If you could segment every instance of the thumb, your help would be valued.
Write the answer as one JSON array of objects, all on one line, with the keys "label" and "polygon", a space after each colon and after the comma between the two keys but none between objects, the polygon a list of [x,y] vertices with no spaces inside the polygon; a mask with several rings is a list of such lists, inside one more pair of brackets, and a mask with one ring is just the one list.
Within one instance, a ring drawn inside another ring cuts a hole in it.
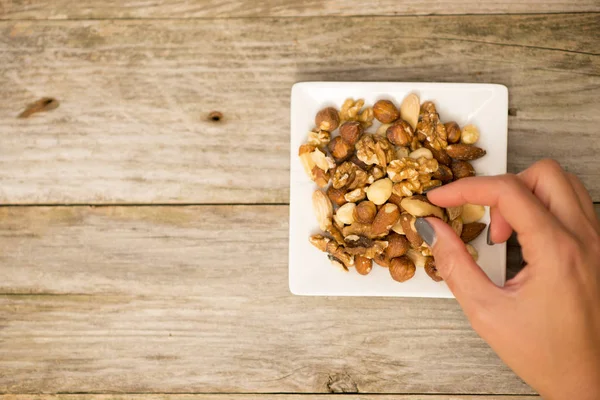
[{"label": "thumb", "polygon": [[472,306],[491,299],[500,289],[493,283],[476,263],[468,252],[465,245],[449,225],[437,218],[418,218],[415,223],[416,230],[423,239],[432,249],[436,267],[439,273],[464,309],[472,309]]}]

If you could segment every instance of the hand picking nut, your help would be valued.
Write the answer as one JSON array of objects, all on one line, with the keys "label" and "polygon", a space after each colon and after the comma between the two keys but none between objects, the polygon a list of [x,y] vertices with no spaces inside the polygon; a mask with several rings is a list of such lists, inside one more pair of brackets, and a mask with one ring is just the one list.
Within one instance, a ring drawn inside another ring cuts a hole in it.
[{"label": "hand picking nut", "polygon": [[485,212],[485,207],[480,205],[465,204],[462,211],[461,215],[464,225],[479,221],[484,216]]},{"label": "hand picking nut", "polygon": [[338,111],[332,107],[328,107],[323,109],[318,112],[315,118],[315,124],[319,129],[324,130],[330,132],[334,131],[338,126],[340,121]]},{"label": "hand picking nut", "polygon": [[415,265],[412,260],[405,256],[402,257],[391,259],[389,268],[390,274],[394,280],[400,282],[404,282],[412,278],[415,274],[416,270]]},{"label": "hand picking nut", "polygon": [[366,189],[366,193],[369,200],[373,202],[376,205],[381,205],[385,203],[390,197],[392,193],[393,182],[388,178],[384,178],[376,181]]},{"label": "hand picking nut", "polygon": [[465,144],[475,144],[479,139],[479,135],[480,137],[479,131],[477,127],[473,125],[467,125],[463,127],[461,134],[461,142]]},{"label": "hand picking nut", "polygon": [[372,224],[372,233],[377,236],[378,235],[387,235],[390,231],[392,227],[398,220],[400,216],[400,212],[398,207],[393,204],[387,203],[379,210]]},{"label": "hand picking nut", "polygon": [[379,100],[374,104],[373,109],[374,117],[379,121],[385,124],[391,123],[395,121],[400,117],[400,113],[396,107],[391,101],[387,100]]},{"label": "hand picking nut", "polygon": [[410,94],[405,97],[401,104],[400,109],[400,114],[402,119],[409,123],[414,131],[416,128],[420,111],[420,102],[419,97],[415,94]]}]

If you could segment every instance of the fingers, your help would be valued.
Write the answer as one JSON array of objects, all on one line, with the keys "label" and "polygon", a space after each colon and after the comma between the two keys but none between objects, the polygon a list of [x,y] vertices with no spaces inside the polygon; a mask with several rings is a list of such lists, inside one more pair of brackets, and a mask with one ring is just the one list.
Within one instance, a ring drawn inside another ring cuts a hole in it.
[{"label": "fingers", "polygon": [[501,289],[491,282],[485,273],[474,261],[472,257],[467,251],[465,245],[448,224],[436,218],[419,218],[415,224],[416,229],[421,236],[433,245],[432,250],[436,263],[436,268],[467,314],[475,312],[476,308],[482,304],[492,301],[502,293]]},{"label": "fingers", "polygon": [[507,175],[488,177],[477,177],[465,178],[431,191],[427,195],[430,201],[441,207],[450,207],[468,203],[486,205],[496,209],[509,226],[517,232],[522,245],[531,245],[535,248],[541,249],[547,244],[547,240],[555,230],[562,227],[555,218],[523,183],[516,175]]},{"label": "fingers", "polygon": [[490,210],[490,217],[491,221],[488,228],[488,245],[503,243],[507,241],[512,234],[513,230],[506,220],[502,216],[502,215],[497,207],[492,207]]},{"label": "fingers", "polygon": [[589,219],[598,227],[599,223],[591,196],[583,184],[577,176],[571,173],[566,172],[566,175],[578,198],[581,206],[588,219]]},{"label": "fingers", "polygon": [[572,233],[577,234],[581,227],[587,217],[583,210],[580,200],[565,172],[556,161],[548,159],[536,163],[529,168],[518,174],[518,176],[531,191],[558,220]]}]

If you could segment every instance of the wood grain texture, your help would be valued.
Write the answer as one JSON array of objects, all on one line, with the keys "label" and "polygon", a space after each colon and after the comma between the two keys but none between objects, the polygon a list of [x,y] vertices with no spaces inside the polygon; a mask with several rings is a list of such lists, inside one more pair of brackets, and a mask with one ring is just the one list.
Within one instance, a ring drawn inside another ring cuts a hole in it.
[{"label": "wood grain texture", "polygon": [[[225,399],[238,400],[339,400],[340,396],[336,394],[142,394],[129,394],[125,395],[113,394],[59,394],[55,395],[51,394],[37,395],[18,395],[9,394],[7,395],[0,395],[0,400],[221,400]],[[496,399],[509,400],[534,400],[540,397],[533,395],[504,395],[496,397],[487,395],[483,396],[475,395],[446,394],[444,395],[426,395],[422,394],[414,395],[390,395],[344,394],[344,400],[492,400]]]},{"label": "wood grain texture", "polygon": [[457,303],[448,299],[336,298],[291,296],[282,280],[270,288],[241,285],[232,278],[219,294],[192,296],[183,291],[177,296],[161,297],[158,293],[150,297],[69,295],[0,295],[0,311],[2,352],[0,356],[0,393],[110,392],[115,393],[189,392],[326,393],[332,392],[409,393],[529,394],[533,391],[509,370],[470,327]]},{"label": "wood grain texture", "polygon": [[[279,19],[104,21],[0,21],[0,149],[0,202],[12,204],[133,203],[287,203],[289,195],[289,96],[292,83],[305,80],[342,80],[461,81],[503,83],[510,88],[510,106],[518,114],[509,118],[509,170],[515,172],[542,157],[553,157],[582,178],[596,200],[600,200],[600,141],[598,103],[600,97],[599,14],[550,15],[316,19],[312,18]],[[14,118],[26,104],[46,94],[61,100],[59,109],[24,121]],[[219,124],[206,119],[211,110],[220,110],[225,117]],[[23,2],[24,8],[37,6]]]},{"label": "wood grain texture", "polygon": [[[0,207],[0,266],[2,274],[0,293],[9,294],[111,294],[176,296],[183,293],[190,296],[219,296],[225,293],[260,292],[285,296],[289,291],[287,286],[288,250],[288,206],[156,206],[152,207]],[[519,248],[509,245],[508,260],[508,277],[513,276],[520,269]]]},{"label": "wood grain texture", "polygon": [[66,0],[40,0],[34,1],[12,0],[3,0],[0,4],[4,6],[0,11],[0,19],[107,19],[176,18],[180,19],[195,18],[264,17],[269,16],[280,17],[392,15],[473,14],[585,12],[600,11],[599,3],[592,0],[580,0],[573,2],[562,0],[531,0],[520,2],[486,0],[482,1],[466,0],[439,0],[426,2],[382,0],[367,3],[357,0],[336,0],[332,1],[314,0],[301,1],[287,0],[267,0],[258,2],[249,0],[229,0],[225,1],[209,0],[179,0],[150,2],[141,0],[86,0],[82,1]]}]

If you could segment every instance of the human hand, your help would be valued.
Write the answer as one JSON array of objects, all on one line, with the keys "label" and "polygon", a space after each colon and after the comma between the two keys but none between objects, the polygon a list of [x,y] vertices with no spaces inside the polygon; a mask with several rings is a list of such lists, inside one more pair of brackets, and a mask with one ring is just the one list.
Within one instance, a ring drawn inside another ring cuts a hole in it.
[{"label": "human hand", "polygon": [[496,243],[506,242],[514,230],[517,234],[527,266],[502,289],[494,285],[472,259],[461,240],[448,225],[436,218],[418,219],[416,226],[423,239],[432,246],[437,268],[460,304],[474,329],[492,348],[503,361],[547,400],[561,399],[600,399],[600,225],[590,196],[578,178],[565,172],[554,160],[543,160],[517,175],[466,178],[429,192],[428,197],[431,202],[444,208],[469,203],[491,206],[490,240]]}]

